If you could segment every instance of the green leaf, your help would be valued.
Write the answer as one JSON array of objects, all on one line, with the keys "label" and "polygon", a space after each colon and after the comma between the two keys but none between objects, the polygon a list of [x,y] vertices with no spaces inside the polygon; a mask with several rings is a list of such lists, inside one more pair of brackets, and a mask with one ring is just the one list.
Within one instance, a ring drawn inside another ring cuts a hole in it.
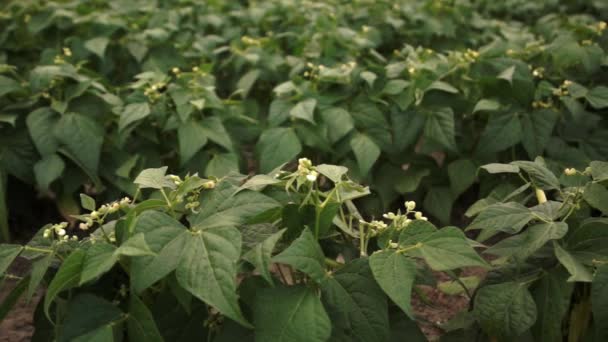
[{"label": "green leaf", "polygon": [[553,244],[554,248],[555,254],[560,263],[567,269],[571,276],[568,278],[568,282],[592,282],[592,274],[587,267],[582,264],[576,257],[561,247],[555,240]]},{"label": "green leaf", "polygon": [[444,147],[450,150],[456,150],[454,114],[450,107],[443,107],[430,112],[429,112],[424,129],[424,136],[435,141]]},{"label": "green leaf", "polygon": [[82,166],[89,175],[96,175],[98,168],[104,136],[104,131],[102,126],[91,118],[79,114],[69,113],[62,116],[55,128],[55,137],[66,147],[68,151]]},{"label": "green leaf", "polygon": [[252,264],[264,279],[272,285],[273,281],[270,269],[272,253],[277,243],[285,232],[287,229],[283,229],[273,234],[260,243],[255,246],[245,254],[243,255],[243,259]]},{"label": "green leaf", "polygon": [[[570,306],[572,293],[575,284],[565,282],[569,274],[559,267],[548,272],[537,282],[532,290],[532,294],[536,302],[538,314],[536,322],[532,328],[532,333],[537,341],[559,341],[563,339],[562,326],[563,322],[567,317],[568,310]],[[595,308],[596,301],[592,299]]]},{"label": "green leaf", "polygon": [[598,86],[590,90],[585,96],[586,99],[593,108],[598,109],[602,109],[608,107],[608,87],[604,86]]},{"label": "green leaf", "polygon": [[526,231],[518,235],[510,237],[501,241],[487,249],[485,253],[496,255],[504,257],[508,256],[512,256],[520,260],[524,260],[546,244],[548,241],[560,239],[568,232],[568,225],[563,222],[551,222],[538,224],[528,227]]},{"label": "green leaf", "polygon": [[454,201],[454,197],[450,189],[446,187],[437,187],[433,186],[427,193],[424,199],[423,206],[426,211],[430,214],[437,218],[441,223],[445,224],[449,223],[452,210],[452,205]]},{"label": "green leaf", "polygon": [[40,108],[27,115],[26,122],[28,128],[29,134],[33,141],[39,153],[43,156],[49,155],[55,153],[59,145],[59,141],[53,134],[57,121],[59,121],[59,115],[49,108]]},{"label": "green leaf", "polygon": [[79,284],[81,285],[92,280],[97,278],[110,270],[118,260],[117,256],[114,252],[116,251],[116,247],[110,243],[99,242],[94,244],[89,248],[87,249],[86,256],[84,261]]},{"label": "green leaf", "polygon": [[316,166],[316,170],[323,175],[332,181],[332,182],[337,183],[341,181],[344,176],[348,172],[348,168],[341,166],[332,165],[324,164]]},{"label": "green leaf", "polygon": [[433,90],[437,90],[453,94],[457,94],[459,92],[458,89],[448,83],[441,81],[435,81],[429,85],[425,91],[426,92]]},{"label": "green leaf", "polygon": [[357,160],[358,165],[361,176],[366,176],[369,172],[377,160],[380,155],[380,149],[373,140],[364,134],[358,133],[350,140],[350,145]]},{"label": "green leaf", "polygon": [[262,133],[256,147],[260,164],[260,171],[263,173],[267,173],[279,166],[294,159],[301,152],[302,148],[300,141],[292,128],[285,128],[281,127],[267,130]]},{"label": "green leaf", "polygon": [[134,235],[123,243],[114,251],[115,255],[138,256],[155,255],[155,253],[151,251],[145,240],[144,233],[139,233]]},{"label": "green leaf", "polygon": [[522,170],[526,172],[530,177],[534,185],[538,188],[545,190],[558,189],[560,188],[559,181],[555,175],[542,163],[538,159],[533,162],[531,161],[517,161],[511,162],[511,164],[517,166]]},{"label": "green leaf", "polygon": [[97,37],[92,39],[88,40],[84,43],[84,47],[95,54],[101,59],[105,58],[104,57],[106,48],[110,41],[107,37]]},{"label": "green leaf", "polygon": [[364,80],[366,81],[369,86],[369,87],[373,87],[374,83],[377,78],[377,76],[375,73],[368,71],[364,71],[360,73],[360,77]]},{"label": "green leaf", "polygon": [[160,190],[164,188],[175,188],[175,184],[168,179],[167,180],[166,173],[168,167],[163,167],[146,169],[141,171],[134,181],[134,184],[138,184],[140,188],[151,188]]},{"label": "green leaf", "polygon": [[216,116],[212,116],[206,118],[201,121],[201,126],[204,131],[205,136],[209,138],[213,142],[224,148],[229,151],[233,151],[234,147],[231,139],[229,134],[220,118]]},{"label": "green leaf", "polygon": [[354,122],[352,117],[350,113],[343,108],[335,107],[330,107],[332,108],[325,109],[320,112],[323,121],[327,126],[327,137],[331,143],[335,143],[347,135],[354,127]]},{"label": "green leaf", "polygon": [[1,97],[7,94],[20,90],[21,88],[20,84],[16,81],[10,78],[3,76],[0,75],[0,97]]},{"label": "green leaf", "polygon": [[530,328],[536,320],[537,314],[536,305],[530,293],[525,285],[521,283],[511,282],[484,286],[478,290],[474,302],[474,313],[480,325],[488,335],[493,336],[507,338],[513,338],[520,335]]},{"label": "green leaf", "polygon": [[205,228],[188,234],[183,249],[183,253],[176,270],[176,277],[180,285],[199,299],[216,308],[224,315],[246,326],[250,326],[240,310],[236,289],[237,263],[241,255],[241,235],[237,228],[230,227]]},{"label": "green leaf", "polygon": [[299,102],[290,110],[290,114],[292,118],[297,119],[301,119],[309,122],[315,125],[314,115],[314,111],[317,104],[317,100],[311,98],[304,100]]},{"label": "green leaf", "polygon": [[220,178],[230,173],[239,171],[238,156],[232,153],[218,153],[213,155],[213,156],[207,165],[205,169],[205,174],[210,177],[215,177]]},{"label": "green leaf", "polygon": [[486,155],[504,150],[520,142],[522,138],[522,128],[518,114],[508,113],[503,114],[497,114],[491,115],[477,145],[476,153],[480,155]]},{"label": "green leaf", "polygon": [[506,173],[519,173],[520,170],[518,166],[509,164],[492,163],[488,164],[479,167],[485,170],[491,174]]},{"label": "green leaf", "polygon": [[309,229],[304,229],[302,233],[289,247],[279,254],[272,258],[272,261],[276,263],[281,263],[293,266],[296,269],[305,273],[318,283],[322,282],[326,275],[324,267],[324,260],[325,258],[320,246]]},{"label": "green leaf", "polygon": [[468,266],[476,266],[487,267],[486,263],[472,247],[464,234],[460,229],[453,227],[447,227],[436,231],[436,232],[420,241],[422,245],[419,249],[421,255],[425,260],[429,267],[437,271],[445,271]]},{"label": "green leaf", "polygon": [[153,317],[150,311],[137,295],[131,293],[130,297],[129,308],[129,314],[127,322],[127,329],[129,341],[138,342],[160,342],[165,341],[160,333]]},{"label": "green leaf", "polygon": [[550,110],[543,110],[523,114],[521,118],[522,130],[522,143],[530,158],[535,158],[543,154],[545,148],[550,139],[551,135],[559,117],[559,115],[556,111]]},{"label": "green leaf", "polygon": [[81,193],[80,196],[80,202],[82,207],[87,210],[92,211],[96,210],[96,204],[95,200],[91,197],[85,194]]},{"label": "green leaf", "polygon": [[325,342],[330,338],[331,330],[331,322],[317,294],[311,289],[304,286],[293,286],[291,287],[280,287],[268,289],[262,289],[256,297],[254,306],[255,334],[255,341],[306,342]]},{"label": "green leaf", "polygon": [[133,123],[141,120],[145,118],[150,115],[151,111],[149,106],[147,102],[143,102],[141,103],[133,103],[126,105],[121,113],[119,121],[119,131],[122,131],[126,128]]},{"label": "green leaf", "polygon": [[591,297],[593,317],[595,330],[595,340],[598,341],[606,340],[608,337],[608,327],[605,323],[608,319],[608,265],[603,264],[598,267],[591,286]]},{"label": "green leaf", "polygon": [[588,204],[594,208],[599,209],[603,214],[608,214],[608,189],[601,185],[597,183],[589,183],[584,187],[583,197]]},{"label": "green leaf", "polygon": [[467,276],[465,277],[460,277],[459,281],[455,280],[446,281],[438,283],[437,288],[442,292],[449,295],[459,295],[464,293],[465,291],[462,284],[470,291],[473,291],[479,285],[480,281],[479,277],[475,276]]},{"label": "green leaf", "polygon": [[0,244],[0,276],[3,276],[5,272],[12,263],[16,257],[20,254],[23,249],[23,247],[19,245],[5,244]]},{"label": "green leaf", "polygon": [[411,306],[411,294],[412,288],[416,275],[416,265],[411,259],[402,254],[399,254],[392,250],[387,250],[374,253],[369,259],[369,263],[374,277],[382,289],[395,304],[400,308],[413,320],[413,314]]},{"label": "green leaf", "polygon": [[207,142],[207,138],[201,125],[196,120],[191,120],[191,121],[181,124],[178,129],[179,152],[180,156],[180,163],[183,167],[201,148],[205,146]]},{"label": "green leaf", "polygon": [[206,191],[199,201],[206,204],[201,208],[199,213],[188,218],[193,228],[206,228],[226,226],[237,226],[244,223],[249,219],[268,210],[278,207],[280,204],[273,199],[261,193],[248,190],[244,190],[237,193],[238,188],[227,181],[222,181],[211,191]]},{"label": "green leaf", "polygon": [[509,202],[507,203],[500,203],[489,206],[481,212],[467,228],[467,230],[476,229],[483,229],[498,230],[513,234],[519,232],[528,222],[534,218],[533,214],[529,209],[518,203],[514,202]]},{"label": "green leaf", "polygon": [[60,292],[74,287],[78,286],[86,254],[84,250],[80,249],[76,249],[64,260],[61,266],[48,286],[46,294],[44,298],[44,312],[47,318],[51,321],[51,317],[49,311],[50,306]]},{"label": "green leaf", "polygon": [[590,164],[591,172],[593,179],[599,182],[606,180],[608,180],[608,162],[596,161],[592,161]]},{"label": "green leaf", "polygon": [[258,78],[260,74],[260,70],[256,69],[253,69],[248,72],[241,77],[237,83],[236,87],[242,94],[243,98],[247,97],[253,85],[254,85]]},{"label": "green leaf", "polygon": [[394,79],[396,80],[389,80],[386,84],[381,92],[382,94],[393,95],[397,95],[403,92],[405,88],[406,88],[410,85],[409,81],[398,79]]},{"label": "green leaf", "polygon": [[450,182],[450,186],[453,198],[457,198],[459,196],[473,185],[475,181],[476,177],[477,166],[472,160],[468,159],[459,159],[449,164],[447,169]]},{"label": "green leaf", "polygon": [[374,341],[387,341],[389,332],[388,309],[386,297],[374,279],[367,258],[360,258],[352,261],[337,271],[332,277],[328,277],[321,285],[322,293],[321,297],[332,324],[332,334],[329,340],[339,342],[357,341],[361,342]]},{"label": "green leaf", "polygon": [[71,300],[67,310],[63,326],[58,337],[58,342],[68,342],[77,338],[95,331],[99,329],[110,325],[121,318],[123,314],[120,310],[109,302],[91,294],[83,293],[77,295]]},{"label": "green leaf", "polygon": [[513,77],[515,70],[515,65],[513,65],[503,70],[497,77],[498,79],[502,79],[505,80],[511,84],[513,83]]},{"label": "green leaf", "polygon": [[480,99],[476,104],[473,110],[473,114],[474,113],[481,111],[493,112],[499,110],[501,106],[499,102],[495,100],[489,99]]},{"label": "green leaf", "polygon": [[278,179],[269,175],[255,175],[249,179],[242,185],[237,189],[237,192],[247,189],[255,191],[259,191],[265,188],[266,186],[276,184],[282,181]]},{"label": "green leaf", "polygon": [[27,291],[26,297],[28,301],[32,298],[35,292],[42,281],[49,267],[55,256],[54,253],[48,253],[43,257],[35,261],[32,266],[31,276]]}]

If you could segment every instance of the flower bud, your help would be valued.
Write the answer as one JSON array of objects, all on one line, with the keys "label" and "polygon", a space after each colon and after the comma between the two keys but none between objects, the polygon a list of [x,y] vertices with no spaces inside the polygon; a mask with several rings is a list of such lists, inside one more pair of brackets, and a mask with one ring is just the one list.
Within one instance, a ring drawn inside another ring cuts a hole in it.
[{"label": "flower bud", "polygon": [[51,236],[51,230],[49,229],[45,229],[43,233],[43,237],[46,238],[50,238]]},{"label": "flower bud", "polygon": [[315,182],[317,180],[318,174],[316,171],[312,171],[311,173],[306,176],[306,179],[311,182]]},{"label": "flower bud", "polygon": [[57,235],[61,237],[66,235],[66,230],[62,228],[56,230]]},{"label": "flower bud", "polygon": [[415,219],[420,220],[421,220],[423,216],[421,212],[417,211],[416,213],[415,211]]},{"label": "flower bud", "polygon": [[86,223],[82,222],[79,225],[79,229],[85,231],[89,229],[89,227]]},{"label": "flower bud", "polygon": [[208,181],[204,183],[203,182],[202,187],[205,189],[211,189],[215,188],[216,184],[216,182],[214,181]]}]

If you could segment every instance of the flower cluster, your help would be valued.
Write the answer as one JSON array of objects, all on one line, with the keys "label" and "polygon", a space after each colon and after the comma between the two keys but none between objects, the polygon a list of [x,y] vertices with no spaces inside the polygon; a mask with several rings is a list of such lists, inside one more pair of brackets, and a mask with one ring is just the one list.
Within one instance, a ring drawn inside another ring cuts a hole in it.
[{"label": "flower cluster", "polygon": [[300,177],[305,177],[307,181],[311,182],[315,182],[317,179],[319,174],[318,173],[315,169],[311,161],[307,158],[300,158],[298,161],[298,165],[297,172]]},{"label": "flower cluster", "polygon": [[122,208],[127,208],[131,204],[131,200],[128,196],[121,199],[121,200],[101,205],[97,210],[93,210],[90,214],[81,216],[82,221],[79,225],[79,229],[86,231],[90,228],[96,223],[103,224],[105,219],[107,215],[112,214],[118,212]]},{"label": "flower cluster", "polygon": [[68,222],[63,222],[61,223],[52,225],[50,228],[46,228],[43,232],[43,237],[47,239],[57,238],[57,240],[61,242],[65,242],[70,240],[74,241],[78,241],[78,237],[76,235],[70,236],[67,233],[66,229],[68,226]]}]

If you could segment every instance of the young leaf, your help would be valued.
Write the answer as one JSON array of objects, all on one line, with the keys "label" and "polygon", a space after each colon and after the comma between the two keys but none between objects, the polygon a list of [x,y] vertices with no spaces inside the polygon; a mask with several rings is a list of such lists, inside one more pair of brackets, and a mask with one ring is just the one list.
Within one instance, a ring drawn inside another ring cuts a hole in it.
[{"label": "young leaf", "polygon": [[80,198],[81,206],[85,209],[92,211],[96,210],[96,204],[95,200],[91,197],[85,194],[81,193],[80,196]]},{"label": "young leaf", "polygon": [[596,161],[592,161],[590,164],[591,172],[593,179],[599,182],[603,181],[608,179],[608,162]]},{"label": "young leaf", "polygon": [[523,333],[531,327],[536,320],[537,314],[537,309],[533,299],[525,284],[513,282],[506,282],[482,287],[477,292],[474,303],[474,313],[485,332],[492,336],[502,337],[507,339],[516,337]]},{"label": "young leaf", "polygon": [[134,182],[136,184],[141,188],[151,188],[156,189],[171,188],[171,189],[175,188],[175,184],[168,179],[165,175],[168,168],[167,166],[159,168],[152,168],[143,170],[136,178]]},{"label": "young leaf", "polygon": [[506,173],[519,173],[520,170],[518,166],[509,164],[492,163],[484,165],[480,167],[485,170],[491,174]]},{"label": "young leaf", "polygon": [[324,260],[325,258],[322,250],[317,241],[314,237],[310,229],[304,229],[301,235],[284,251],[272,258],[272,262],[287,264],[305,273],[318,283],[321,283],[325,277]]},{"label": "young leaf", "polygon": [[311,289],[304,286],[293,286],[291,287],[280,287],[261,290],[256,297],[254,306],[255,334],[256,341],[312,342],[325,342],[330,338],[331,330],[331,322],[317,294]]},{"label": "young leaf", "polygon": [[323,164],[316,166],[316,170],[323,175],[332,181],[332,182],[337,183],[341,181],[344,175],[348,172],[348,168],[341,166]]},{"label": "young leaf", "polygon": [[132,103],[125,106],[120,116],[119,127],[119,131],[122,131],[133,123],[142,120],[148,116],[149,116],[151,112],[148,103],[143,102],[141,103]]},{"label": "young leaf", "polygon": [[393,250],[386,250],[373,253],[369,259],[369,263],[374,277],[382,289],[394,303],[405,312],[409,317],[413,319],[413,314],[411,306],[411,294],[412,288],[416,275],[416,265],[411,259],[402,254],[398,254]]}]

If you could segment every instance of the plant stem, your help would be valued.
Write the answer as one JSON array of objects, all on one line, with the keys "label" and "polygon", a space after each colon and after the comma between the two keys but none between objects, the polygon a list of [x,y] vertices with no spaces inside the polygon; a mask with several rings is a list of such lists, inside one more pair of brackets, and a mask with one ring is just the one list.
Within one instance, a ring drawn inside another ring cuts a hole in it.
[{"label": "plant stem", "polygon": [[367,255],[366,253],[365,244],[364,225],[360,223],[359,225],[359,229],[360,255],[361,256],[363,257]]},{"label": "plant stem", "polygon": [[325,264],[331,267],[335,268],[339,268],[345,265],[341,263],[340,263],[335,260],[329,258],[325,258]]},{"label": "plant stem", "polygon": [[172,206],[173,206],[166,193],[164,189],[160,189],[160,191],[164,198],[171,213],[173,217],[176,217],[175,211],[174,211]]},{"label": "plant stem", "polygon": [[49,249],[40,248],[29,246],[25,245],[27,246],[24,246],[24,250],[29,251],[36,252],[45,253],[49,254],[54,252],[53,250]]}]

